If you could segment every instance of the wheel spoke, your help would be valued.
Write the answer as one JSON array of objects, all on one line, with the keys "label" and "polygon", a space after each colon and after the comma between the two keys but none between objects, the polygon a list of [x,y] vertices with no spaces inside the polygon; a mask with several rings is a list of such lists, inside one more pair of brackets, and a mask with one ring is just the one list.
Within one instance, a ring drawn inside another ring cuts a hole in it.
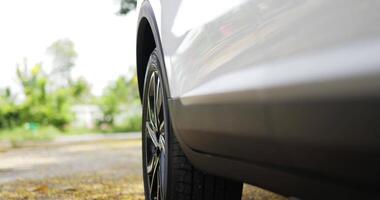
[{"label": "wheel spoke", "polygon": [[156,182],[158,181],[157,176],[157,170],[159,163],[160,162],[158,156],[157,159],[151,161],[156,161],[153,164],[153,172],[151,178],[150,184],[149,191],[150,196],[152,197],[152,193],[154,186],[155,180]]},{"label": "wheel spoke", "polygon": [[164,136],[160,135],[159,138],[159,142],[160,150],[164,155],[165,153],[165,141]]},{"label": "wheel spoke", "polygon": [[154,114],[151,108],[150,103],[149,101],[148,103],[148,110],[147,108],[148,112],[148,121],[150,125],[150,128],[154,131],[158,130],[157,129],[155,123],[155,119]]},{"label": "wheel spoke", "polygon": [[160,146],[159,141],[158,143],[156,132],[152,129],[151,124],[150,122],[146,122],[146,126],[148,133],[149,137],[153,143],[153,146],[154,144],[155,148],[159,148]]},{"label": "wheel spoke", "polygon": [[159,119],[161,109],[162,105],[162,95],[161,82],[159,78],[158,77],[157,81],[155,93],[155,111],[157,119]]},{"label": "wheel spoke", "polygon": [[147,172],[148,174],[152,174],[153,171],[156,163],[159,158],[155,155],[154,155],[151,160],[148,166],[147,167]]},{"label": "wheel spoke", "polygon": [[160,125],[159,129],[159,133],[162,135],[165,135],[165,128],[164,130],[165,126],[164,128],[165,124],[165,122],[163,121]]},{"label": "wheel spoke", "polygon": [[[157,119],[155,102],[156,100],[155,94],[156,90],[156,77],[155,73],[153,73],[150,80],[149,86],[148,105],[149,119],[152,123],[155,131],[156,129],[157,131]],[[152,99],[150,98],[152,95]]]}]

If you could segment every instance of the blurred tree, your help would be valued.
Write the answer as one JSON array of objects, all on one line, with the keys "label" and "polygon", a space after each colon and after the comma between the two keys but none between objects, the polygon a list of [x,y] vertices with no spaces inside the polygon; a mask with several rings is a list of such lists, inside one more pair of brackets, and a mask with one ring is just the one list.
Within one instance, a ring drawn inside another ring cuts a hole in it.
[{"label": "blurred tree", "polygon": [[90,84],[82,77],[80,77],[80,78],[76,80],[71,82],[71,86],[70,87],[72,91],[72,95],[75,101],[79,103],[80,102],[85,102],[92,99],[91,92]]},{"label": "blurred tree", "polygon": [[52,55],[53,59],[53,67],[51,73],[47,73],[43,68],[41,62],[30,68],[25,58],[23,61],[23,65],[17,64],[17,69],[16,71],[18,80],[22,89],[23,95],[22,101],[15,102],[16,96],[12,94],[11,90],[8,88],[0,90],[0,128],[12,128],[26,124],[44,125],[52,125],[58,128],[63,129],[72,121],[74,116],[71,110],[71,106],[75,103],[80,102],[88,102],[91,96],[89,83],[83,78],[72,80],[70,72],[74,66],[77,55],[74,49],[74,45],[72,41],[67,39],[56,41],[47,49],[48,53]]},{"label": "blurred tree", "polygon": [[24,92],[25,98],[24,102],[20,106],[20,111],[21,117],[24,122],[29,122],[29,121],[42,123],[46,120],[47,110],[42,107],[47,101],[46,90],[46,86],[47,80],[46,76],[42,70],[41,64],[36,64],[30,71],[24,62],[24,68],[17,67],[17,76],[22,87]]},{"label": "blurred tree", "polygon": [[136,8],[137,1],[135,0],[117,0],[120,1],[120,7],[118,13],[118,14],[122,15],[126,15],[127,14],[132,10]]},{"label": "blurred tree", "polygon": [[15,103],[15,95],[14,97],[10,89],[11,88],[5,88],[7,89],[0,90],[0,128],[12,128],[20,124],[20,118],[17,106]]},{"label": "blurred tree", "polygon": [[49,82],[47,74],[43,70],[41,64],[37,64],[29,70],[25,64],[24,69],[17,67],[17,75],[23,89],[25,97],[25,99],[19,106],[19,110],[21,121],[24,123],[36,123],[42,125],[53,125],[61,129],[72,120],[73,116],[70,110],[72,101],[72,92],[71,88],[59,88],[53,91],[48,92],[47,87]]},{"label": "blurred tree", "polygon": [[71,96],[72,98],[72,93],[70,89],[71,88],[60,88],[52,93],[50,97],[51,98],[49,102],[50,103],[49,107],[51,112],[47,113],[50,114],[47,116],[49,120],[48,123],[53,125],[58,128],[63,129],[74,119],[74,113],[72,113],[71,107],[73,102]]},{"label": "blurred tree", "polygon": [[103,96],[101,96],[99,101],[99,105],[103,113],[103,119],[99,122],[100,124],[104,123],[113,126],[114,122],[115,116],[119,114],[121,106],[125,105],[138,104],[139,100],[137,88],[137,77],[134,73],[131,79],[127,79],[123,76],[121,76],[114,82],[107,87],[104,92]]},{"label": "blurred tree", "polygon": [[56,84],[58,84],[58,87],[65,86],[69,85],[71,82],[71,71],[72,69],[75,65],[75,61],[77,57],[78,56],[76,50],[75,52],[74,44],[71,40],[67,39],[56,40],[51,46],[50,45],[47,49],[48,54],[52,55],[53,61],[53,68],[51,74],[51,78],[55,80]]}]

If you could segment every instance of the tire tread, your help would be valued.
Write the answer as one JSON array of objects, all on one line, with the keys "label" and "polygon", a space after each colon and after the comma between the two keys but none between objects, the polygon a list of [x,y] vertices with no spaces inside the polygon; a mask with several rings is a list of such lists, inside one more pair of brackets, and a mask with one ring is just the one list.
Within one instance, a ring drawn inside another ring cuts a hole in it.
[{"label": "tire tread", "polygon": [[170,148],[169,149],[172,161],[172,175],[174,183],[173,184],[176,192],[172,196],[171,200],[236,200],[241,199],[242,187],[242,183],[215,176],[201,171],[193,167],[183,152],[177,140],[174,135],[171,135],[170,140]]}]

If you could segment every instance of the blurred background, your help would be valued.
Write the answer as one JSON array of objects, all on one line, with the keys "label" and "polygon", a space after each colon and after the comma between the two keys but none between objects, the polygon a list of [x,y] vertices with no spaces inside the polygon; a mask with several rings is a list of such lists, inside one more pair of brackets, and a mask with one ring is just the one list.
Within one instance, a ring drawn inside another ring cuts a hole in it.
[{"label": "blurred background", "polygon": [[70,134],[139,131],[141,125],[140,104],[137,89],[137,83],[135,69],[135,53],[136,13],[134,9],[136,2],[132,0],[64,0],[8,0],[0,2],[0,139],[5,140],[9,139],[14,143],[23,140],[37,140],[48,139],[61,134]]}]

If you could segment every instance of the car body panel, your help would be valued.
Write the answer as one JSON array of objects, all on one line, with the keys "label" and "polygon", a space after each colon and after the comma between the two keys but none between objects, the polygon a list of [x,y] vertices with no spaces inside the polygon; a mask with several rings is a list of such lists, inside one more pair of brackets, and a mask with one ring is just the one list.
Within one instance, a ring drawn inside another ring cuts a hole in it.
[{"label": "car body panel", "polygon": [[[185,0],[172,2],[162,0],[160,8],[154,9],[158,1],[152,1],[153,10],[161,15],[158,25],[160,31],[161,39],[167,67],[171,98],[179,98],[186,96],[197,95],[197,90],[226,74],[256,69],[261,77],[255,85],[249,84],[234,90],[256,87],[260,82],[264,85],[272,74],[271,64],[283,63],[282,72],[294,70],[287,65],[287,60],[305,60],[309,55],[322,56],[327,51],[341,50],[347,46],[366,44],[373,42],[379,42],[380,27],[375,25],[380,19],[378,12],[380,8],[380,3],[371,0],[359,1],[352,0],[320,1],[292,0],[288,1],[274,0],[248,1],[244,0],[230,1],[219,1]],[[330,66],[312,66],[317,70],[335,67],[333,62]],[[293,69],[301,72],[311,70],[307,65],[304,69],[298,67]],[[222,88],[234,87],[234,82],[224,84]],[[346,56],[351,57],[353,52],[348,52]],[[346,64],[353,62],[346,59]]]},{"label": "car body panel", "polygon": [[[349,197],[347,190],[372,194],[376,189],[377,171],[380,167],[379,130],[378,122],[380,110],[380,26],[376,26],[380,20],[380,3],[373,0],[324,0],[318,1],[296,0],[239,0],[233,1],[221,0],[215,1],[188,0],[168,1],[149,0],[156,25],[155,31],[163,54],[170,108],[173,127],[186,154],[196,167],[209,172],[252,183],[284,194],[319,199],[317,186],[331,192],[331,198],[336,197],[333,193],[343,192]],[[237,172],[227,176],[223,166],[215,166],[212,162],[222,164],[228,161],[235,164],[225,166]],[[276,175],[280,176],[282,185],[274,180]]]}]

